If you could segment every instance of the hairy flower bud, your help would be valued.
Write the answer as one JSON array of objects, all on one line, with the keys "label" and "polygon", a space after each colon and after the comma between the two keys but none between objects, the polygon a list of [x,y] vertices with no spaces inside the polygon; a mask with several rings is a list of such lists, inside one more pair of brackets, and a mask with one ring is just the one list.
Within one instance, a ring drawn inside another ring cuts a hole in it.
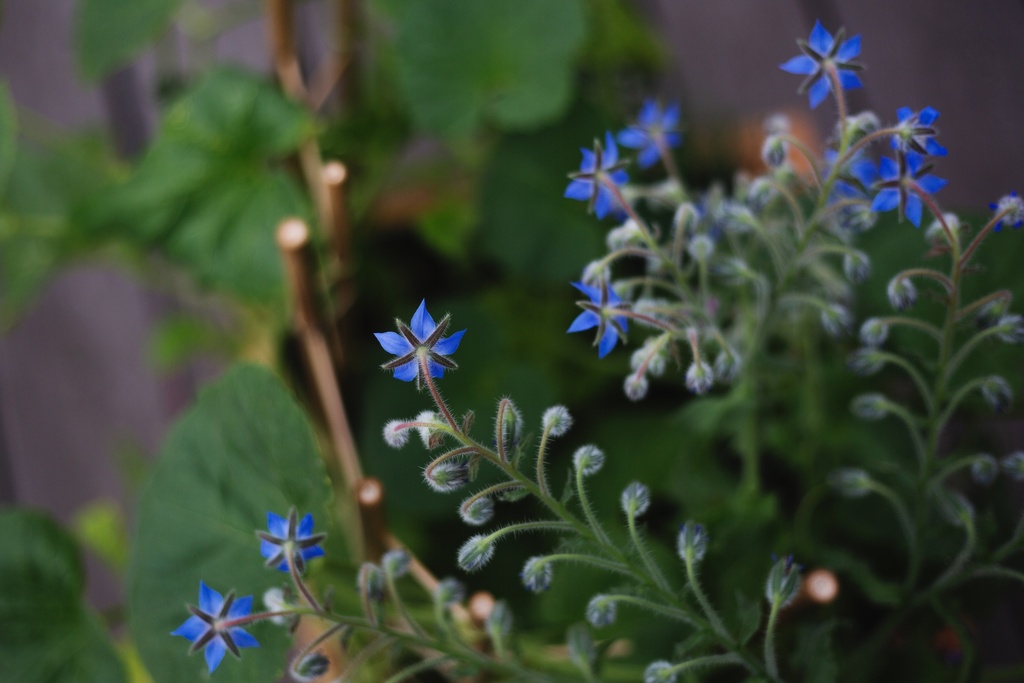
[{"label": "hairy flower bud", "polygon": [[910,308],[916,303],[917,297],[916,288],[910,279],[898,275],[888,282],[887,293],[890,303],[895,310],[900,311],[904,311]]},{"label": "hairy flower bud", "polygon": [[855,397],[851,403],[851,409],[854,415],[861,419],[868,420],[878,420],[884,418],[889,412],[889,401],[884,395],[876,393],[867,393]]},{"label": "hairy flower bud", "polygon": [[507,453],[516,447],[522,435],[524,426],[523,420],[517,407],[510,399],[504,398],[499,403],[496,420],[500,420],[499,429],[501,450]]},{"label": "hairy flower bud", "polygon": [[606,243],[609,251],[614,251],[631,246],[637,246],[645,244],[643,238],[644,233],[634,219],[630,218],[620,226],[609,231],[606,238]]},{"label": "hairy flower bud", "polygon": [[408,554],[405,550],[399,549],[395,549],[385,552],[381,558],[381,565],[386,574],[394,578],[399,578],[407,574],[410,566],[410,559]]},{"label": "hairy flower bud", "polygon": [[758,211],[762,210],[776,198],[779,193],[777,188],[770,179],[763,177],[758,177],[751,183],[747,189],[747,203],[753,210]]},{"label": "hairy flower bud", "polygon": [[1024,200],[1021,199],[1016,192],[1012,193],[1001,198],[994,207],[996,215],[1004,214],[997,224],[994,230],[999,231],[1003,225],[1010,225],[1014,228],[1020,228],[1024,223]]},{"label": "hairy flower bud", "polygon": [[330,659],[319,649],[307,654],[297,661],[291,666],[291,671],[292,677],[299,683],[311,683],[326,673],[330,667]]},{"label": "hairy flower bud", "polygon": [[889,327],[881,318],[868,318],[862,325],[860,329],[860,340],[867,346],[877,347],[884,343],[888,336],[889,332]]},{"label": "hairy flower bud", "polygon": [[424,447],[430,450],[438,447],[443,437],[443,433],[437,428],[443,426],[441,416],[432,411],[422,411],[415,418],[415,422],[430,425],[423,427],[416,427]]},{"label": "hairy flower bud", "polygon": [[785,114],[779,113],[773,113],[764,119],[764,130],[767,135],[783,135],[791,131],[791,124],[789,119]]},{"label": "hairy flower bud", "polygon": [[357,576],[357,586],[360,594],[366,600],[377,603],[383,600],[385,582],[383,573],[380,567],[375,564],[364,561]]},{"label": "hairy flower bud", "polygon": [[621,495],[621,506],[625,514],[629,517],[638,517],[644,514],[648,509],[650,505],[650,493],[648,487],[641,483],[634,481],[626,486]]},{"label": "hairy flower bud", "polygon": [[658,660],[648,665],[644,672],[643,679],[643,683],[675,683],[677,676],[676,670],[671,662],[663,660]]},{"label": "hairy flower bud", "polygon": [[1024,452],[1020,451],[1015,451],[1004,457],[1001,461],[1001,465],[1004,472],[1016,481],[1024,481]]},{"label": "hairy flower bud", "polygon": [[732,383],[738,376],[742,368],[742,362],[737,352],[732,349],[723,349],[717,355],[714,362],[713,367],[714,376],[720,381],[724,383]]},{"label": "hairy flower bud", "polygon": [[687,250],[691,257],[696,261],[703,262],[710,258],[716,248],[713,240],[705,234],[698,234],[693,237],[689,245]]},{"label": "hairy flower bud", "polygon": [[487,564],[494,555],[494,544],[487,535],[477,534],[466,540],[457,552],[457,563],[464,571],[471,572],[477,571]]},{"label": "hairy flower bud", "polygon": [[571,427],[573,422],[571,415],[565,406],[557,405],[547,409],[542,416],[542,429],[548,433],[550,437],[560,437],[567,433]]},{"label": "hairy flower bud", "polygon": [[877,115],[871,111],[865,111],[854,115],[847,117],[847,130],[851,137],[851,142],[855,142],[861,138],[878,130],[881,125]]},{"label": "hairy flower bud", "polygon": [[498,600],[494,604],[486,620],[486,629],[492,640],[503,640],[508,637],[511,632],[513,624],[513,617],[512,612],[505,600]]},{"label": "hairy flower bud", "polygon": [[691,235],[695,233],[700,219],[700,212],[695,205],[689,202],[685,202],[680,204],[675,213],[673,219],[673,225],[675,232],[687,235]]},{"label": "hairy flower bud", "polygon": [[694,361],[689,367],[685,376],[685,383],[687,388],[693,393],[697,395],[703,395],[710,389],[714,381],[714,374],[712,366],[703,361]]},{"label": "hairy flower bud", "polygon": [[571,626],[568,630],[566,637],[570,660],[581,670],[590,675],[596,655],[596,651],[592,637],[586,626],[582,623]]},{"label": "hairy flower bud", "polygon": [[843,264],[844,273],[849,281],[855,284],[860,284],[867,280],[871,272],[871,264],[869,256],[863,252],[859,251],[848,252],[844,255]]},{"label": "hairy flower bud", "polygon": [[1024,317],[1017,314],[1003,315],[998,321],[996,325],[996,336],[1005,343],[1014,344],[1019,344],[1024,342]]},{"label": "hairy flower bud", "polygon": [[470,498],[463,502],[459,509],[459,514],[462,520],[467,524],[473,526],[480,526],[486,524],[493,518],[494,510],[494,503],[490,497],[485,496],[478,498]]},{"label": "hairy flower bud", "polygon": [[666,358],[667,354],[662,336],[646,337],[640,348],[631,355],[630,364],[631,369],[635,371],[643,370],[646,374],[657,377],[664,373],[667,363]]},{"label": "hairy flower bud", "polygon": [[467,484],[470,478],[468,465],[463,462],[453,462],[449,460],[428,466],[424,471],[424,478],[427,484],[435,491],[439,493],[450,493],[455,491]]},{"label": "hairy flower bud", "polygon": [[[925,231],[925,236],[928,241],[934,243],[939,242],[948,244],[948,237],[945,229],[939,219],[934,219]],[[958,216],[950,212],[942,214],[946,225],[954,237],[958,236],[961,231],[961,224]]]},{"label": "hairy flower bud", "polygon": [[677,551],[681,559],[686,562],[689,554],[694,562],[699,562],[705,557],[708,541],[708,536],[702,525],[689,521],[680,526],[677,538]]},{"label": "hairy flower bud", "polygon": [[639,374],[634,372],[626,376],[623,385],[625,395],[632,401],[640,401],[646,396],[649,388],[649,381],[646,374]]},{"label": "hairy flower bud", "polygon": [[764,164],[769,168],[773,169],[779,167],[786,161],[788,154],[788,143],[779,136],[771,135],[764,140],[761,150],[761,158]]},{"label": "hairy flower bud", "polygon": [[874,374],[881,370],[885,363],[881,353],[875,348],[868,347],[859,349],[853,352],[849,357],[847,363],[848,368],[855,373],[862,376],[869,376]]},{"label": "hairy flower bud", "polygon": [[948,522],[954,526],[963,528],[972,523],[975,515],[973,505],[961,494],[938,486],[932,494],[936,497],[938,510]]},{"label": "hairy flower bud", "polygon": [[465,598],[465,589],[462,583],[456,579],[449,577],[441,580],[438,584],[434,591],[434,598],[436,602],[445,607],[462,602]]},{"label": "hairy flower bud", "polygon": [[830,336],[834,338],[841,338],[847,334],[852,323],[853,319],[849,309],[842,305],[833,303],[828,305],[821,310],[820,318],[822,325],[826,332]]},{"label": "hairy flower bud", "polygon": [[521,579],[525,588],[530,591],[536,593],[544,592],[549,589],[553,576],[553,567],[546,557],[540,556],[528,558],[520,574]]},{"label": "hairy flower bud", "polygon": [[829,484],[841,495],[851,498],[864,497],[872,491],[872,479],[866,471],[858,468],[842,468],[832,472],[828,478]]},{"label": "hairy flower bud", "polygon": [[975,482],[981,485],[986,486],[990,485],[995,479],[999,471],[999,463],[993,455],[987,453],[977,454],[971,464],[971,475]]},{"label": "hairy flower bud", "polygon": [[783,608],[792,602],[797,595],[801,584],[800,566],[794,563],[791,555],[776,561],[770,571],[766,582],[765,593],[767,601],[771,604]]},{"label": "hairy flower bud", "polygon": [[984,379],[980,387],[981,392],[985,400],[995,413],[1002,413],[1010,406],[1013,396],[1012,390],[1008,382],[1003,378],[995,374]]},{"label": "hairy flower bud", "polygon": [[[284,590],[278,587],[274,587],[267,590],[263,595],[263,602],[268,612],[284,612],[293,609],[294,605],[287,599]],[[287,625],[297,618],[286,615],[275,616],[270,618],[271,622],[278,625]]]},{"label": "hairy flower bud", "polygon": [[409,436],[409,431],[408,422],[403,420],[391,420],[386,423],[383,430],[384,439],[388,446],[396,449],[400,449],[408,442]]},{"label": "hairy flower bud", "polygon": [[591,476],[599,471],[604,464],[605,456],[602,450],[595,446],[587,444],[579,448],[574,452],[573,459],[574,468],[581,473],[585,477]]},{"label": "hairy flower bud", "polygon": [[593,597],[588,604],[586,610],[586,617],[588,622],[596,628],[608,626],[615,622],[617,614],[617,605],[614,599],[607,595],[600,594]]},{"label": "hairy flower bud", "polygon": [[988,328],[996,325],[1006,314],[1009,307],[1009,300],[1005,297],[1000,297],[985,304],[979,309],[975,317],[975,322],[979,328]]}]

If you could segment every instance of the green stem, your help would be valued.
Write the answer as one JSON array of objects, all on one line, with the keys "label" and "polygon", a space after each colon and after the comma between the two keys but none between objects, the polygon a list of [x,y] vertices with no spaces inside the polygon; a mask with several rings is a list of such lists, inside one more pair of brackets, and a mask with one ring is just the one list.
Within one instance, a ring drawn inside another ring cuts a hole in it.
[{"label": "green stem", "polygon": [[651,556],[649,551],[640,536],[636,523],[635,515],[631,509],[627,515],[627,523],[632,541],[651,577],[661,590],[669,593],[671,589],[663,575]]},{"label": "green stem", "polygon": [[774,643],[775,629],[779,608],[779,601],[773,599],[770,611],[768,621],[766,626],[764,644],[764,657],[766,669],[770,678],[778,681],[779,675]]},{"label": "green stem", "polygon": [[673,673],[678,673],[689,670],[707,667],[735,664],[743,665],[743,660],[733,654],[722,654],[720,655],[708,655],[684,662],[674,666],[669,670]]},{"label": "green stem", "polygon": [[582,508],[595,537],[599,539],[602,544],[611,546],[611,542],[599,522],[595,514],[587,496],[583,480],[583,468],[577,468],[576,473],[576,480],[577,492],[581,508]]},{"label": "green stem", "polygon": [[708,599],[700,585],[695,568],[695,560],[693,548],[687,548],[684,554],[684,559],[689,585],[704,613],[716,633],[724,639],[731,641],[732,639],[716,611]]},{"label": "green stem", "polygon": [[702,625],[694,619],[693,615],[683,610],[673,606],[646,599],[641,597],[623,594],[611,594],[602,596],[604,599],[618,603],[630,604],[650,611],[682,622],[699,629]]}]

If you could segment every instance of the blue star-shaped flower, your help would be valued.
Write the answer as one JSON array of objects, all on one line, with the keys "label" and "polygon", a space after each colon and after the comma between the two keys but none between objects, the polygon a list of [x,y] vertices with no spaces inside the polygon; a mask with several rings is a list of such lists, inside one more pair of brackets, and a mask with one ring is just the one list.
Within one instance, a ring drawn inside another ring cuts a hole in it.
[{"label": "blue star-shaped flower", "polygon": [[679,145],[683,138],[678,129],[680,110],[679,105],[674,103],[662,109],[654,99],[646,99],[635,123],[617,134],[618,143],[625,147],[638,150],[637,162],[640,168],[645,169],[655,164],[661,155],[662,151]]},{"label": "blue star-shaped flower", "polygon": [[842,42],[844,32],[841,28],[834,37],[817,21],[807,41],[796,41],[804,54],[792,58],[779,67],[789,73],[808,76],[798,88],[799,94],[807,91],[811,108],[816,108],[825,98],[833,87],[828,73],[834,69],[840,87],[845,90],[860,88],[862,84],[856,72],[864,69],[861,64],[851,61],[860,54],[861,40],[859,35]]},{"label": "blue star-shaped flower", "polygon": [[[874,163],[859,151],[839,169],[834,186],[837,191],[832,199],[863,196],[866,190],[870,189],[878,179],[878,172]],[[824,153],[824,159],[826,163],[826,176],[838,161],[838,152],[832,149],[827,149]]]},{"label": "blue star-shaped flower", "polygon": [[584,309],[571,324],[566,332],[571,333],[597,328],[595,343],[598,347],[599,358],[603,358],[612,350],[620,336],[624,337],[628,329],[628,322],[625,316],[617,314],[624,306],[617,294],[605,282],[601,282],[600,287],[593,287],[574,281],[573,286],[588,297],[590,301],[580,301],[576,303]]},{"label": "blue star-shaped flower", "polygon": [[921,156],[912,152],[898,154],[896,161],[884,156],[880,161],[879,170],[881,179],[876,185],[880,190],[874,199],[871,207],[872,211],[881,212],[898,208],[901,220],[905,215],[916,227],[920,227],[923,208],[920,194],[933,194],[946,185],[948,181],[929,174],[932,166],[924,164]]},{"label": "blue star-shaped flower", "polygon": [[908,107],[902,107],[897,111],[899,122],[895,128],[896,132],[891,141],[892,148],[905,152],[915,152],[922,155],[946,156],[948,152],[946,148],[935,141],[934,136],[939,132],[932,124],[940,115],[938,111],[932,107],[927,107],[916,113]]},{"label": "blue star-shaped flower", "polygon": [[233,592],[224,597],[201,581],[199,593],[199,606],[187,605],[192,615],[171,634],[184,637],[192,642],[189,652],[192,653],[205,648],[205,657],[208,668],[211,673],[217,668],[227,651],[240,658],[240,648],[260,647],[256,639],[240,627],[233,624],[250,615],[252,607],[252,596],[247,596],[236,600]]},{"label": "blue star-shaped flower", "polygon": [[569,175],[571,180],[564,193],[564,197],[588,202],[588,210],[593,211],[600,220],[619,205],[615,195],[610,188],[628,182],[628,176],[622,168],[624,164],[619,162],[617,146],[610,132],[606,132],[604,148],[596,139],[593,150],[581,149],[583,156],[579,171]]},{"label": "blue star-shaped flower", "polygon": [[1024,226],[1024,201],[1019,197],[1017,192],[1013,191],[1008,195],[1003,197],[996,203],[990,203],[989,208],[997,212],[1004,214],[1004,218],[996,222],[993,228],[993,232],[1001,232],[1004,223],[1011,225],[1014,229],[1018,229]]},{"label": "blue star-shaped flower", "polygon": [[286,518],[271,512],[267,513],[268,531],[257,532],[261,542],[260,552],[263,557],[267,559],[266,566],[273,567],[285,572],[289,571],[289,553],[299,574],[304,573],[306,561],[325,555],[320,545],[327,536],[323,533],[313,534],[313,517],[309,512],[299,522],[296,511],[293,507]]},{"label": "blue star-shaped flower", "polygon": [[431,378],[443,378],[445,369],[454,370],[458,365],[447,357],[455,352],[466,330],[459,331],[446,338],[442,338],[450,323],[450,316],[446,314],[439,324],[435,322],[425,307],[424,299],[413,315],[410,327],[396,318],[396,322],[399,332],[374,333],[377,340],[386,351],[399,357],[382,365],[382,369],[393,370],[395,378],[407,382],[416,379],[420,382],[420,356],[425,354]]}]

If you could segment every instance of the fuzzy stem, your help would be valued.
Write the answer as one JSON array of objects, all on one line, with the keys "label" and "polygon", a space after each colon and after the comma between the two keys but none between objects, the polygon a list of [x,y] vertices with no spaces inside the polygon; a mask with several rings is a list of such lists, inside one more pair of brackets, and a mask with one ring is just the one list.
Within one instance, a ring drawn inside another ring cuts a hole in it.
[{"label": "fuzzy stem", "polygon": [[631,509],[627,511],[627,522],[631,539],[651,577],[658,586],[664,591],[669,592],[671,589],[663,574],[654,561],[649,550],[640,535],[638,530],[634,511]]},{"label": "fuzzy stem", "polygon": [[587,496],[583,480],[583,468],[576,468],[576,484],[579,501],[590,527],[593,531],[594,535],[605,545],[611,545],[611,542],[599,522],[595,514]]},{"label": "fuzzy stem", "polygon": [[434,401],[437,407],[453,430],[460,433],[460,428],[447,406],[442,396],[436,386],[430,374],[428,361],[426,354],[420,353],[418,357],[420,374],[429,390]]},{"label": "fuzzy stem", "polygon": [[287,557],[289,573],[293,583],[306,602],[315,612],[320,613],[324,610],[312,594],[300,575],[296,564],[294,560],[294,553],[288,548]]},{"label": "fuzzy stem", "polygon": [[545,467],[545,461],[547,449],[547,445],[553,425],[549,425],[543,432],[538,447],[536,461],[536,482],[540,493],[545,497],[550,497],[549,487],[548,486]]},{"label": "fuzzy stem", "polygon": [[779,602],[773,599],[765,631],[764,646],[764,657],[766,669],[769,677],[775,680],[779,680],[779,675],[774,643],[775,637],[775,629],[779,608]]},{"label": "fuzzy stem", "polygon": [[699,583],[696,568],[696,564],[693,547],[687,547],[684,553],[684,558],[689,585],[704,613],[716,633],[721,637],[732,642],[731,637],[713,606],[711,604]]},{"label": "fuzzy stem", "polygon": [[994,230],[995,225],[1001,221],[1012,210],[1008,208],[994,215],[984,227],[972,240],[960,258],[958,264],[961,269],[966,266],[973,254],[990,232]]},{"label": "fuzzy stem", "polygon": [[693,616],[685,611],[675,607],[638,596],[623,594],[607,594],[602,597],[606,600],[613,602],[633,605],[650,611],[682,622],[699,629],[702,625],[694,620]]},{"label": "fuzzy stem", "polygon": [[704,667],[709,667],[733,664],[743,664],[743,660],[733,654],[720,654],[718,655],[709,655],[696,658],[679,664],[672,667],[669,671],[676,673]]}]

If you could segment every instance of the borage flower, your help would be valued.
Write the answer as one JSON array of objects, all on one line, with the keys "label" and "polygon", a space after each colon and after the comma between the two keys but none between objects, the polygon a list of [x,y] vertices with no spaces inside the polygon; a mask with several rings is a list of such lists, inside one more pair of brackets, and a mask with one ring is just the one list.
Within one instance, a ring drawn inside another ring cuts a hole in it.
[{"label": "borage flower", "polygon": [[881,212],[898,208],[900,217],[906,216],[915,226],[919,228],[923,210],[922,196],[935,193],[947,184],[945,180],[929,174],[932,164],[924,164],[921,156],[912,152],[904,154],[899,153],[897,162],[884,156],[880,161],[879,169],[881,179],[876,185],[880,190],[874,199],[871,207],[872,211]]},{"label": "borage flower", "polygon": [[170,634],[184,637],[192,642],[190,654],[203,648],[208,669],[211,673],[218,667],[227,650],[240,659],[240,648],[251,648],[260,646],[255,638],[238,626],[233,624],[250,615],[252,607],[252,596],[247,596],[236,600],[233,592],[229,592],[226,598],[200,581],[199,606],[187,605],[192,616]]},{"label": "borage flower", "polygon": [[593,287],[577,282],[571,283],[575,288],[588,297],[589,301],[580,301],[576,303],[584,309],[576,318],[567,330],[568,334],[597,327],[595,343],[598,347],[599,358],[603,358],[611,351],[620,337],[624,338],[628,328],[627,318],[620,314],[625,305],[606,281],[602,281],[599,287]]},{"label": "borage flower", "polygon": [[605,133],[605,147],[595,140],[593,150],[581,149],[583,157],[579,171],[569,175],[571,180],[564,193],[564,197],[588,202],[588,210],[596,214],[599,219],[603,218],[620,204],[611,188],[628,182],[628,176],[622,168],[625,164],[618,161],[618,150],[610,132]]},{"label": "borage flower", "polygon": [[833,87],[831,73],[838,82],[841,89],[846,90],[863,87],[856,72],[863,69],[863,65],[852,61],[860,54],[861,40],[859,34],[843,42],[844,29],[840,29],[834,37],[817,21],[807,41],[798,40],[797,43],[804,54],[792,58],[779,67],[789,73],[808,76],[799,87],[798,94],[807,91],[811,108],[815,108],[822,102]]},{"label": "borage flower", "polygon": [[375,337],[384,349],[398,357],[382,365],[382,369],[393,370],[395,378],[407,382],[416,379],[418,384],[421,378],[421,358],[425,358],[431,377],[439,378],[443,377],[445,369],[454,370],[458,365],[448,358],[458,347],[465,330],[457,332],[448,337],[443,337],[450,323],[450,316],[445,314],[440,323],[436,323],[427,311],[423,300],[413,315],[410,325],[406,325],[403,321],[396,319],[396,323],[399,333],[391,332],[375,333]]},{"label": "borage flower", "polygon": [[891,141],[892,148],[905,152],[915,152],[922,155],[947,156],[948,150],[933,139],[938,132],[932,124],[940,115],[937,110],[929,106],[916,113],[908,107],[902,107],[897,111],[899,122],[894,128],[895,133]]},{"label": "borage flower", "polygon": [[1009,224],[1015,229],[1021,228],[1024,223],[1024,202],[1015,191],[1003,197],[996,203],[990,203],[989,208],[993,210],[997,215],[1001,215],[1003,218],[995,223],[992,231],[1000,232],[1004,224]]},{"label": "borage flower", "polygon": [[327,536],[323,533],[313,534],[313,517],[308,512],[299,522],[296,510],[292,507],[286,519],[272,512],[267,513],[268,531],[259,531],[258,535],[261,540],[260,554],[267,559],[266,566],[273,567],[285,572],[289,571],[289,555],[299,574],[304,573],[306,561],[325,555],[320,545]]},{"label": "borage flower", "polygon": [[638,150],[637,163],[642,170],[655,164],[663,152],[667,154],[669,148],[678,146],[682,140],[682,136],[678,129],[680,109],[678,104],[673,103],[662,109],[654,99],[646,99],[640,111],[636,123],[619,132],[616,137],[620,145],[628,148]]}]

